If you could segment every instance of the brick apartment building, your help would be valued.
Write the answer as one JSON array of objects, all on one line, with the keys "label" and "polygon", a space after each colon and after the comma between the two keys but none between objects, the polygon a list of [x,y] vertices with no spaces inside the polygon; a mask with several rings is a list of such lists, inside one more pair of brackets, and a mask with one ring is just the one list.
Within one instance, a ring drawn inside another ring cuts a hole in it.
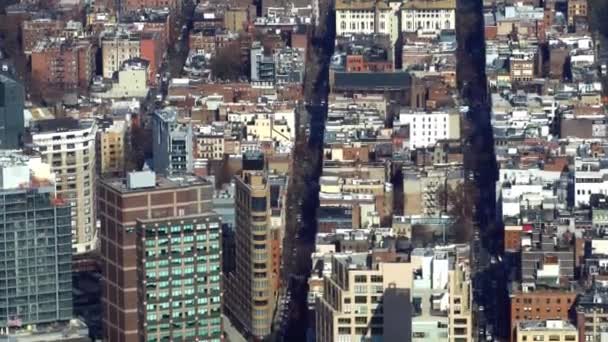
[{"label": "brick apartment building", "polygon": [[[218,338],[221,331],[217,299],[207,301],[208,296],[220,297],[214,286],[220,282],[219,271],[219,244],[210,248],[199,245],[208,241],[196,236],[201,233],[195,220],[203,220],[211,215],[213,186],[209,181],[193,176],[182,176],[174,178],[156,177],[152,171],[129,174],[128,179],[108,178],[98,182],[98,216],[100,220],[100,238],[103,272],[102,302],[103,310],[103,341],[124,342],[147,340],[173,340],[183,335],[183,340],[193,340],[197,337],[207,336],[212,339],[206,332],[213,332],[213,338]],[[196,306],[203,308],[202,303],[214,304],[214,309],[205,311],[214,314],[198,316],[201,312]],[[167,227],[169,221],[172,229],[158,237],[157,227]],[[197,284],[191,286],[186,284],[186,280],[198,276]],[[173,291],[168,289],[171,275],[173,280]],[[203,301],[194,300],[194,294],[189,291],[193,287],[197,297]],[[166,303],[185,303],[178,308]],[[208,283],[213,275],[213,291]],[[164,246],[156,243],[160,239],[165,241]],[[184,287],[176,287],[178,280]],[[192,224],[197,225],[196,231],[192,230]],[[178,262],[169,262],[170,256]],[[197,276],[187,270],[196,270]],[[203,249],[208,257],[198,258],[203,256]],[[183,224],[191,226],[187,231]],[[195,313],[186,313],[193,308]],[[188,256],[189,261],[180,259]],[[213,322],[206,321],[213,316]],[[177,296],[178,288],[182,294]],[[173,324],[167,324],[171,318]]]},{"label": "brick apartment building", "polygon": [[158,33],[162,42],[164,49],[175,42],[180,32],[180,28],[176,22],[176,15],[163,9],[164,10],[152,11],[143,11],[137,10],[121,14],[121,22],[128,24],[132,24],[140,27],[141,32],[148,33]]},{"label": "brick apartment building", "polygon": [[91,79],[95,72],[95,49],[91,42],[84,40],[77,41],[67,40],[53,40],[51,41],[42,41],[33,48],[31,56],[31,69],[33,82],[38,85],[43,89],[51,86],[55,88],[69,90],[88,88]]},{"label": "brick apartment building", "polygon": [[577,296],[576,292],[564,290],[539,290],[528,292],[516,292],[511,295],[510,313],[511,321],[511,339],[513,341],[515,328],[520,321],[525,320],[544,320],[555,319],[568,320],[570,311],[574,304]]},{"label": "brick apartment building", "polygon": [[22,46],[25,54],[30,54],[35,47],[37,43],[49,37],[53,37],[60,36],[65,28],[66,24],[64,20],[40,19],[36,19],[34,20],[27,20],[22,23]]},{"label": "brick apartment building", "polygon": [[[189,36],[189,46],[192,51],[204,51],[208,53],[214,54],[223,48],[231,44],[236,44],[235,38],[222,29],[210,28],[206,28],[204,29],[197,29],[192,31]],[[238,46],[235,45],[234,49],[237,50]]]}]

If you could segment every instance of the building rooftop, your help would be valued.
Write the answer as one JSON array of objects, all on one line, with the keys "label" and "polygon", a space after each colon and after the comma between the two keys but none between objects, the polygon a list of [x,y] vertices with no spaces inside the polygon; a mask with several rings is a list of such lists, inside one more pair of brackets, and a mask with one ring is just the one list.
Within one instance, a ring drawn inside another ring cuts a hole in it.
[{"label": "building rooftop", "polygon": [[456,9],[456,0],[411,0],[406,2],[402,5],[402,9]]},{"label": "building rooftop", "polygon": [[351,89],[390,90],[402,90],[410,88],[411,78],[410,73],[404,72],[359,72],[355,73],[337,72],[335,74],[335,88],[343,90],[346,89]]},{"label": "building rooftop", "polygon": [[0,334],[0,342],[36,342],[55,341],[78,342],[86,342],[91,341],[88,328],[84,322],[79,319],[73,319],[66,322],[58,322],[50,324],[41,324],[37,325],[32,329],[21,328],[15,329],[10,329],[9,333]]},{"label": "building rooftop", "polygon": [[335,259],[339,262],[343,263],[350,270],[369,270],[368,263],[368,252],[363,253],[339,253],[335,255]]},{"label": "building rooftop", "polygon": [[106,186],[120,193],[126,194],[130,193],[154,191],[182,188],[193,186],[212,186],[212,183],[208,180],[199,176],[191,175],[171,176],[167,177],[156,175],[153,187],[130,187],[126,178],[110,178],[102,179],[100,182]]},{"label": "building rooftop", "polygon": [[390,9],[387,3],[383,1],[369,0],[336,0],[335,7],[336,10],[373,10],[377,4],[379,9]]},{"label": "building rooftop", "polygon": [[577,331],[576,327],[568,321],[556,320],[548,320],[544,321],[518,321],[518,329],[521,331],[544,331],[542,330],[551,331],[556,331],[560,330],[569,331]]},{"label": "building rooftop", "polygon": [[63,132],[82,129],[90,128],[95,122],[91,120],[79,120],[69,117],[64,117],[62,118],[58,118],[41,120],[35,121],[32,125],[32,131],[35,133]]}]

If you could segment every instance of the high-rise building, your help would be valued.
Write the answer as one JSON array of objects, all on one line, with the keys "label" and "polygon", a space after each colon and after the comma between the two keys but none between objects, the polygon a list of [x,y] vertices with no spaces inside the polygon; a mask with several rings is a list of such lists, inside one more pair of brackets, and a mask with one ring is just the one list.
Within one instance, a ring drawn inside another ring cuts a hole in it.
[{"label": "high-rise building", "polygon": [[176,177],[158,177],[151,171],[129,173],[126,179],[117,178],[103,179],[98,184],[98,212],[101,223],[100,235],[103,270],[103,288],[102,293],[104,341],[154,341],[173,340],[196,341],[219,341],[221,337],[221,235],[219,218],[212,210],[213,183],[195,176],[183,175]]},{"label": "high-rise building", "polygon": [[[333,255],[331,262],[331,275],[324,278],[323,298],[317,298],[316,309],[316,340],[322,342],[352,340],[372,340],[385,338],[392,341],[405,341],[410,339],[412,329],[411,325],[412,313],[411,305],[391,305],[395,303],[410,303],[409,290],[412,286],[413,279],[412,264],[408,262],[380,262],[373,266],[370,262],[370,254],[365,253],[346,253]],[[385,293],[390,300],[384,300]],[[391,335],[391,339],[386,338]]]},{"label": "high-rise building", "polygon": [[72,275],[71,216],[69,204],[55,194],[55,178],[49,165],[42,162],[40,156],[28,156],[16,151],[0,151],[0,213],[3,219],[0,225],[0,300],[0,327],[14,327],[68,321],[72,318]]},{"label": "high-rise building", "polygon": [[85,253],[96,248],[97,233],[94,209],[95,157],[95,143],[97,128],[95,120],[78,120],[71,118],[62,118],[37,121],[31,125],[30,135],[32,146],[42,154],[42,160],[50,165],[57,178],[56,186],[57,194],[71,204],[72,222],[72,245],[74,253]]},{"label": "high-rise building", "polygon": [[160,110],[156,110],[152,116],[153,130],[153,168],[155,172],[162,174],[169,174],[192,173],[194,168],[193,153],[194,136],[191,122],[186,120],[182,121],[178,116],[177,112],[172,108]]},{"label": "high-rise building", "polygon": [[458,250],[453,268],[449,270],[448,276],[449,282],[448,281],[449,301],[448,324],[449,332],[448,334],[450,342],[469,341],[473,341],[472,289],[472,284],[468,259],[468,255],[458,255]]},{"label": "high-rise building", "polygon": [[279,286],[279,271],[281,252],[280,247],[284,230],[282,201],[286,182],[284,177],[270,177],[262,171],[244,171],[242,176],[236,177],[235,202],[236,206],[235,235],[235,270],[226,275],[227,282],[226,309],[236,327],[245,333],[261,339],[270,333],[273,314],[276,304],[277,291]]},{"label": "high-rise building", "polygon": [[8,76],[0,74],[0,148],[5,149],[12,149],[17,148],[21,145],[24,129],[24,109],[25,93],[23,85]]},{"label": "high-rise building", "polygon": [[[138,287],[140,329],[147,341],[179,340],[192,341],[219,341],[222,333],[221,318],[222,295],[221,282],[221,236],[220,221],[215,213],[208,213],[188,215],[163,219],[156,218],[139,220],[136,228],[138,245],[138,277],[141,281]],[[166,321],[173,321],[170,326]]]}]

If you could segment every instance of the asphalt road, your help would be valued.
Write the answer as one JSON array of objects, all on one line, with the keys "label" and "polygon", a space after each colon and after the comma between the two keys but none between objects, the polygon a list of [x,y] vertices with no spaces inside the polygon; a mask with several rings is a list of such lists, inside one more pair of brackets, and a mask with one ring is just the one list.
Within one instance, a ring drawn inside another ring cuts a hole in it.
[{"label": "asphalt road", "polygon": [[475,238],[472,244],[474,305],[475,315],[475,340],[480,341],[488,337],[492,340],[505,340],[508,333],[508,314],[507,273],[499,258],[502,253],[502,237],[500,220],[496,218],[496,207],[495,186],[498,175],[491,122],[491,104],[489,100],[485,70],[485,45],[482,0],[459,0],[457,17],[458,61],[458,80],[462,99],[470,109],[468,120],[470,130],[466,132],[465,157],[465,167],[467,171],[467,181],[472,181],[479,190],[480,196],[476,208],[476,229]]},{"label": "asphalt road", "polygon": [[308,311],[308,280],[311,270],[311,253],[314,252],[317,227],[317,211],[319,204],[318,194],[319,188],[318,183],[322,168],[322,153],[329,86],[329,63],[333,50],[335,36],[329,1],[324,1],[320,26],[312,35],[309,43],[304,85],[305,102],[299,112],[298,132],[293,157],[292,174],[288,191],[286,231],[283,246],[282,287],[280,302],[281,304],[276,314],[275,334],[271,339],[279,341],[305,341],[314,331],[313,320]]}]

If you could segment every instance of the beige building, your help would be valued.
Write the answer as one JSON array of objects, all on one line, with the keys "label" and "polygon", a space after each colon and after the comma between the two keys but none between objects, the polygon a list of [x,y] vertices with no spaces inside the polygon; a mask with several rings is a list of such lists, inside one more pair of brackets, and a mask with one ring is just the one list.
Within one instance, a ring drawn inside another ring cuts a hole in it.
[{"label": "beige building", "polygon": [[149,63],[145,60],[139,58],[136,58],[125,61],[120,69],[117,73],[117,78],[113,79],[112,87],[106,91],[102,92],[92,93],[92,96],[103,98],[118,99],[134,98],[143,99],[148,95],[149,87],[148,88]]},{"label": "beige building", "polygon": [[262,339],[270,334],[273,315],[275,308],[280,276],[279,272],[284,221],[284,216],[281,199],[287,180],[283,177],[270,177],[261,171],[244,171],[241,176],[236,177],[236,189],[235,193],[236,213],[235,261],[236,269],[226,275],[226,313],[237,328],[246,335],[250,335],[257,339]]},{"label": "beige building", "polygon": [[71,118],[43,120],[32,123],[31,139],[33,146],[39,150],[42,156],[42,161],[51,165],[52,171],[56,174],[57,194],[72,205],[72,240],[74,253],[83,253],[96,249],[97,239],[97,232],[94,208],[95,160],[95,143],[97,128],[95,121],[91,120],[78,120]]},{"label": "beige building", "polygon": [[520,321],[516,328],[516,342],[542,341],[563,342],[578,342],[579,340],[578,332],[575,326],[567,321],[557,320],[548,320],[544,321]]},{"label": "beige building", "polygon": [[[472,284],[470,276],[470,270],[467,257],[456,261],[453,269],[449,271],[449,279],[448,288],[450,301],[448,318],[449,338],[449,342],[464,342],[473,341],[472,308]],[[457,258],[462,256],[456,255]]]},{"label": "beige building", "polygon": [[573,25],[577,17],[582,17],[586,18],[588,15],[588,4],[587,0],[568,0],[568,21],[569,25]]},{"label": "beige building", "polygon": [[390,219],[393,211],[393,188],[391,183],[386,183],[376,179],[363,179],[351,177],[322,176],[320,179],[320,192],[328,195],[351,194],[369,194],[374,196],[375,206],[381,218]]},{"label": "beige building", "polygon": [[404,181],[403,189],[404,193],[404,211],[405,215],[436,215],[445,210],[445,203],[438,203],[438,191],[445,188],[446,185],[454,190],[458,185],[464,181],[464,173],[461,167],[437,167],[433,168],[428,168],[424,170],[412,169],[403,169]]},{"label": "beige building", "polygon": [[223,133],[217,134],[212,133],[208,134],[199,133],[196,137],[196,159],[222,160],[224,155],[224,147],[225,141]]},{"label": "beige building", "polygon": [[509,59],[510,80],[513,82],[521,82],[532,81],[535,75],[535,55],[531,53],[521,52],[515,51]]},{"label": "beige building", "polygon": [[398,21],[387,1],[365,0],[336,0],[335,6],[336,16],[336,35],[339,36],[351,34],[367,34],[380,33],[391,34],[391,26]]},{"label": "beige building", "polygon": [[288,123],[287,120],[281,118],[277,118],[273,115],[265,114],[258,114],[254,119],[246,124],[246,130],[248,138],[252,140],[270,141],[287,143],[293,140],[292,132]]},{"label": "beige building", "polygon": [[228,8],[224,13],[224,25],[227,30],[234,32],[243,32],[248,21],[248,8]]},{"label": "beige building", "polygon": [[403,32],[422,32],[426,34],[430,33],[437,34],[442,30],[454,30],[456,23],[456,0],[412,0],[404,2],[401,11],[401,23]]},{"label": "beige building", "polygon": [[[409,290],[412,286],[412,265],[408,262],[381,262],[375,265],[369,264],[369,253],[350,253],[348,254],[336,254],[332,257],[331,276],[324,277],[323,296],[317,299],[316,308],[316,341],[321,342],[346,341],[356,341],[381,337],[387,340],[408,340],[411,335],[411,319]],[[390,338],[386,334],[397,334]],[[392,305],[400,303],[404,305]]]},{"label": "beige building", "polygon": [[140,57],[140,40],[138,36],[131,37],[128,33],[121,34],[109,35],[102,38],[102,60],[103,72],[102,74],[104,78],[112,78],[113,74],[120,69],[125,61],[135,58]]},{"label": "beige building", "polygon": [[117,177],[124,175],[125,169],[125,141],[127,133],[127,123],[123,120],[115,120],[111,123],[106,123],[104,122],[100,125],[97,136],[97,167],[99,175],[105,175]]}]

